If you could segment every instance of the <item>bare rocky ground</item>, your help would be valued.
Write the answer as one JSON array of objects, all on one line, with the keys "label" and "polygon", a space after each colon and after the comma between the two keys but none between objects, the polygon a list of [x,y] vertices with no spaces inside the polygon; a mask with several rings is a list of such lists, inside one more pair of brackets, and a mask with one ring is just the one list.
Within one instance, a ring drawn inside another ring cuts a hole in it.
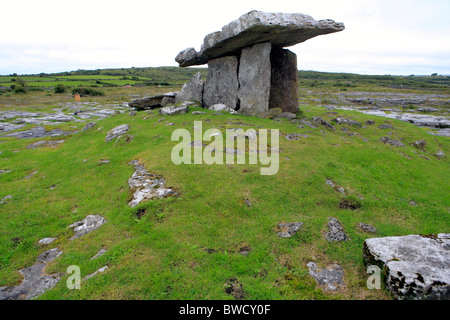
[{"label": "bare rocky ground", "polygon": [[432,93],[428,94],[395,93],[381,92],[334,92],[314,91],[303,89],[300,94],[300,104],[310,104],[322,106],[328,110],[338,109],[349,110],[353,110],[364,113],[399,120],[423,127],[429,128],[429,133],[435,135],[450,137],[450,95]]}]

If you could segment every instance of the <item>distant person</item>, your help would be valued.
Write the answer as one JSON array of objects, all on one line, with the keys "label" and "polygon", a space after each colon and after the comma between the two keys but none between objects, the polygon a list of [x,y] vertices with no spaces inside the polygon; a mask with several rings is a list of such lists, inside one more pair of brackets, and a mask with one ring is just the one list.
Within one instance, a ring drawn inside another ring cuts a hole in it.
[{"label": "distant person", "polygon": [[76,102],[80,102],[80,93],[79,95],[78,93],[74,95],[75,99]]}]

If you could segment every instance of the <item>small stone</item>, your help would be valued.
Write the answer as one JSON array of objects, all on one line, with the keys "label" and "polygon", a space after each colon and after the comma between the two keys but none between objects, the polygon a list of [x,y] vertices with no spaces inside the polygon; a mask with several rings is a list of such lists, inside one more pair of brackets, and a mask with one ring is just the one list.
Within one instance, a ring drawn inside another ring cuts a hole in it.
[{"label": "small stone", "polygon": [[331,242],[336,242],[347,241],[351,239],[346,235],[343,228],[341,224],[336,218],[330,217],[329,216],[328,227],[328,231],[325,236],[326,240],[330,241]]},{"label": "small stone", "polygon": [[11,195],[8,195],[4,197],[0,202],[0,204],[4,204],[8,202],[9,200],[13,198]]},{"label": "small stone", "polygon": [[376,229],[374,226],[364,223],[358,223],[358,227],[363,231],[367,233],[376,233],[377,230]]},{"label": "small stone", "polygon": [[379,140],[384,143],[387,144],[389,144],[398,147],[404,147],[405,145],[400,141],[395,139],[391,139],[388,137],[381,137]]},{"label": "small stone", "polygon": [[445,156],[444,152],[441,150],[440,150],[434,155],[439,158],[444,158]]},{"label": "small stone", "polygon": [[93,256],[90,260],[94,260],[101,256],[107,252],[107,250],[103,248],[101,248],[98,253]]},{"label": "small stone", "polygon": [[336,264],[328,266],[323,269],[319,269],[315,262],[309,262],[307,265],[309,269],[309,273],[319,285],[323,286],[325,290],[332,291],[336,291],[340,286],[344,285],[343,276],[344,278],[344,272],[341,266]]},{"label": "small stone", "polygon": [[368,125],[375,125],[375,121],[371,120],[367,120],[366,123]]},{"label": "small stone", "polygon": [[94,122],[90,122],[86,124],[85,127],[83,127],[81,131],[85,131],[88,130],[97,125],[98,124]]},{"label": "small stone", "polygon": [[53,237],[48,238],[44,238],[38,241],[40,242],[37,242],[41,245],[47,245],[53,242],[58,238],[55,237]]},{"label": "small stone", "polygon": [[122,124],[124,125],[120,125],[110,130],[107,134],[105,140],[105,142],[108,142],[124,134],[129,131],[130,126],[127,124]]},{"label": "small stone", "polygon": [[69,239],[72,240],[78,238],[91,232],[95,230],[105,223],[106,219],[99,215],[88,215],[85,219],[76,222],[68,226],[68,228],[73,228],[74,230],[74,235]]},{"label": "small stone", "polygon": [[303,222],[291,222],[289,223],[281,223],[276,226],[276,233],[279,237],[284,238],[289,238],[295,235],[298,231],[303,226]]},{"label": "small stone", "polygon": [[392,125],[388,124],[382,124],[377,128],[384,129],[392,129],[393,127]]},{"label": "small stone", "polygon": [[108,267],[109,266],[103,266],[105,267],[100,268],[93,273],[88,275],[83,278],[83,281],[85,281],[96,275],[105,271]]}]

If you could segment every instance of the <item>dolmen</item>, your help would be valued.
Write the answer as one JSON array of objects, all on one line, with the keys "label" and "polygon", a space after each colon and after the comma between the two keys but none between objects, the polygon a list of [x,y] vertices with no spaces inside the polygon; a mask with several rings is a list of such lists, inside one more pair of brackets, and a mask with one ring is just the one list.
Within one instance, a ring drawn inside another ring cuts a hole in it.
[{"label": "dolmen", "polygon": [[174,103],[179,103],[185,101],[196,101],[204,107],[208,108],[216,104],[224,104],[241,114],[263,117],[269,116],[269,109],[276,108],[281,108],[282,112],[289,112],[294,113],[298,111],[298,94],[297,61],[296,53],[284,48],[300,43],[317,36],[336,32],[344,30],[344,25],[328,19],[318,21],[307,15],[299,13],[270,13],[258,11],[251,11],[225,26],[221,30],[207,35],[199,52],[191,47],[180,52],[175,59],[180,67],[184,67],[208,64],[208,74],[205,82],[198,72],[180,91],[175,94]]}]

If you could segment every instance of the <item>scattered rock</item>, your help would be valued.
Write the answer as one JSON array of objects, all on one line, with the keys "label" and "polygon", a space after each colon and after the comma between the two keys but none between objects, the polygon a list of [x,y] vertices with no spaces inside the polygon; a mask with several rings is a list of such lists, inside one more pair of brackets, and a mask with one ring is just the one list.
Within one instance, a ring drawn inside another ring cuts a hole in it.
[{"label": "scattered rock", "polygon": [[292,222],[290,223],[281,223],[277,225],[276,230],[278,236],[282,238],[289,238],[295,235],[298,231],[303,226],[303,222]]},{"label": "scattered rock", "polygon": [[94,260],[98,258],[107,252],[107,250],[103,248],[101,248],[98,253],[93,256],[90,260]]},{"label": "scattered rock", "polygon": [[190,114],[194,115],[201,114],[206,114],[206,112],[200,111],[194,111]]},{"label": "scattered rock", "polygon": [[159,114],[162,115],[168,115],[170,116],[178,114],[184,114],[188,112],[190,103],[184,102],[181,105],[177,106],[178,105],[167,106],[160,109],[159,110]]},{"label": "scattered rock", "polygon": [[87,217],[80,221],[78,221],[68,226],[68,228],[73,228],[74,230],[74,235],[69,239],[72,240],[78,238],[87,234],[97,229],[106,222],[107,222],[106,219],[99,215],[88,215]]},{"label": "scattered rock", "polygon": [[101,268],[100,268],[93,273],[86,276],[81,280],[85,281],[96,275],[105,271],[108,267],[109,266],[105,266]]},{"label": "scattered rock", "polygon": [[313,117],[311,121],[315,123],[316,126],[321,125],[325,126],[326,128],[331,130],[335,130],[335,127],[328,122],[323,119],[324,118],[318,117]]},{"label": "scattered rock", "polygon": [[445,156],[444,152],[441,150],[440,150],[434,155],[439,158],[444,158]]},{"label": "scattered rock", "polygon": [[301,138],[308,138],[309,136],[305,134],[301,134],[291,133],[292,134],[287,134],[285,135],[285,139],[290,141],[295,140],[299,140]]},{"label": "scattered rock", "polygon": [[216,111],[223,111],[227,112],[231,114],[237,114],[237,112],[233,109],[224,104],[220,103],[216,104],[215,104],[208,108],[209,110]]},{"label": "scattered rock", "polygon": [[124,125],[120,125],[110,130],[107,134],[105,140],[105,142],[108,142],[124,134],[129,131],[130,126],[127,124],[122,124]]},{"label": "scattered rock", "polygon": [[379,140],[385,144],[389,144],[398,147],[404,147],[405,145],[400,141],[395,139],[391,139],[388,137],[381,137]]},{"label": "scattered rock", "polygon": [[133,110],[129,112],[129,116],[136,116],[137,114],[138,113],[134,110]]},{"label": "scattered rock", "polygon": [[337,242],[346,241],[350,240],[346,234],[341,224],[337,219],[333,217],[329,217],[328,224],[327,223],[328,229],[329,230],[325,235],[325,237],[328,241],[333,242]]},{"label": "scattered rock", "polygon": [[149,173],[144,166],[139,164],[136,159],[129,163],[135,166],[135,171],[132,176],[128,181],[129,187],[133,194],[133,199],[129,203],[129,207],[134,207],[138,205],[141,201],[148,200],[157,199],[167,197],[173,195],[178,195],[174,189],[165,187],[165,179],[158,175]]},{"label": "scattered rock", "polygon": [[45,141],[38,141],[31,144],[26,147],[29,149],[33,149],[41,147],[56,147],[61,144],[64,143],[65,140],[47,140]]},{"label": "scattered rock", "polygon": [[53,242],[58,238],[55,237],[52,237],[48,238],[44,238],[38,241],[40,242],[37,242],[41,245],[47,245]]},{"label": "scattered rock", "polygon": [[319,285],[324,287],[325,290],[334,291],[338,290],[342,286],[344,285],[344,272],[341,266],[336,264],[328,266],[323,269],[319,269],[314,262],[309,262],[307,265],[309,269],[309,273],[315,280]]},{"label": "scattered rock", "polygon": [[376,233],[377,230],[376,229],[374,226],[364,223],[358,223],[358,227],[364,232],[369,233]]},{"label": "scattered rock", "polygon": [[252,206],[251,202],[247,199],[245,199],[244,202],[248,207],[251,207]]},{"label": "scattered rock", "polygon": [[373,238],[365,240],[363,246],[363,257],[366,265],[375,265],[379,266],[383,273],[386,287],[391,293],[399,299],[450,300],[450,260],[450,234],[445,234],[444,233],[431,235],[411,235],[396,237]]},{"label": "scattered rock", "polygon": [[49,137],[53,137],[69,135],[75,132],[76,131],[64,131],[60,129],[56,129],[49,131],[48,131],[44,128],[46,127],[38,126],[24,131],[14,132],[3,136],[12,137],[16,137],[20,139],[29,139],[34,138]]},{"label": "scattered rock", "polygon": [[0,204],[4,204],[8,202],[13,198],[11,195],[8,195],[4,197],[0,202]]},{"label": "scattered rock", "polygon": [[371,120],[367,120],[366,123],[368,125],[375,125],[375,121]]},{"label": "scattered rock", "polygon": [[383,129],[393,129],[393,126],[389,124],[380,124],[382,125],[378,126],[378,128]]},{"label": "scattered rock", "polygon": [[345,124],[359,127],[360,128],[361,128],[361,124],[358,122],[354,120],[339,116],[338,117],[332,120],[332,121],[337,123],[338,124]]}]

